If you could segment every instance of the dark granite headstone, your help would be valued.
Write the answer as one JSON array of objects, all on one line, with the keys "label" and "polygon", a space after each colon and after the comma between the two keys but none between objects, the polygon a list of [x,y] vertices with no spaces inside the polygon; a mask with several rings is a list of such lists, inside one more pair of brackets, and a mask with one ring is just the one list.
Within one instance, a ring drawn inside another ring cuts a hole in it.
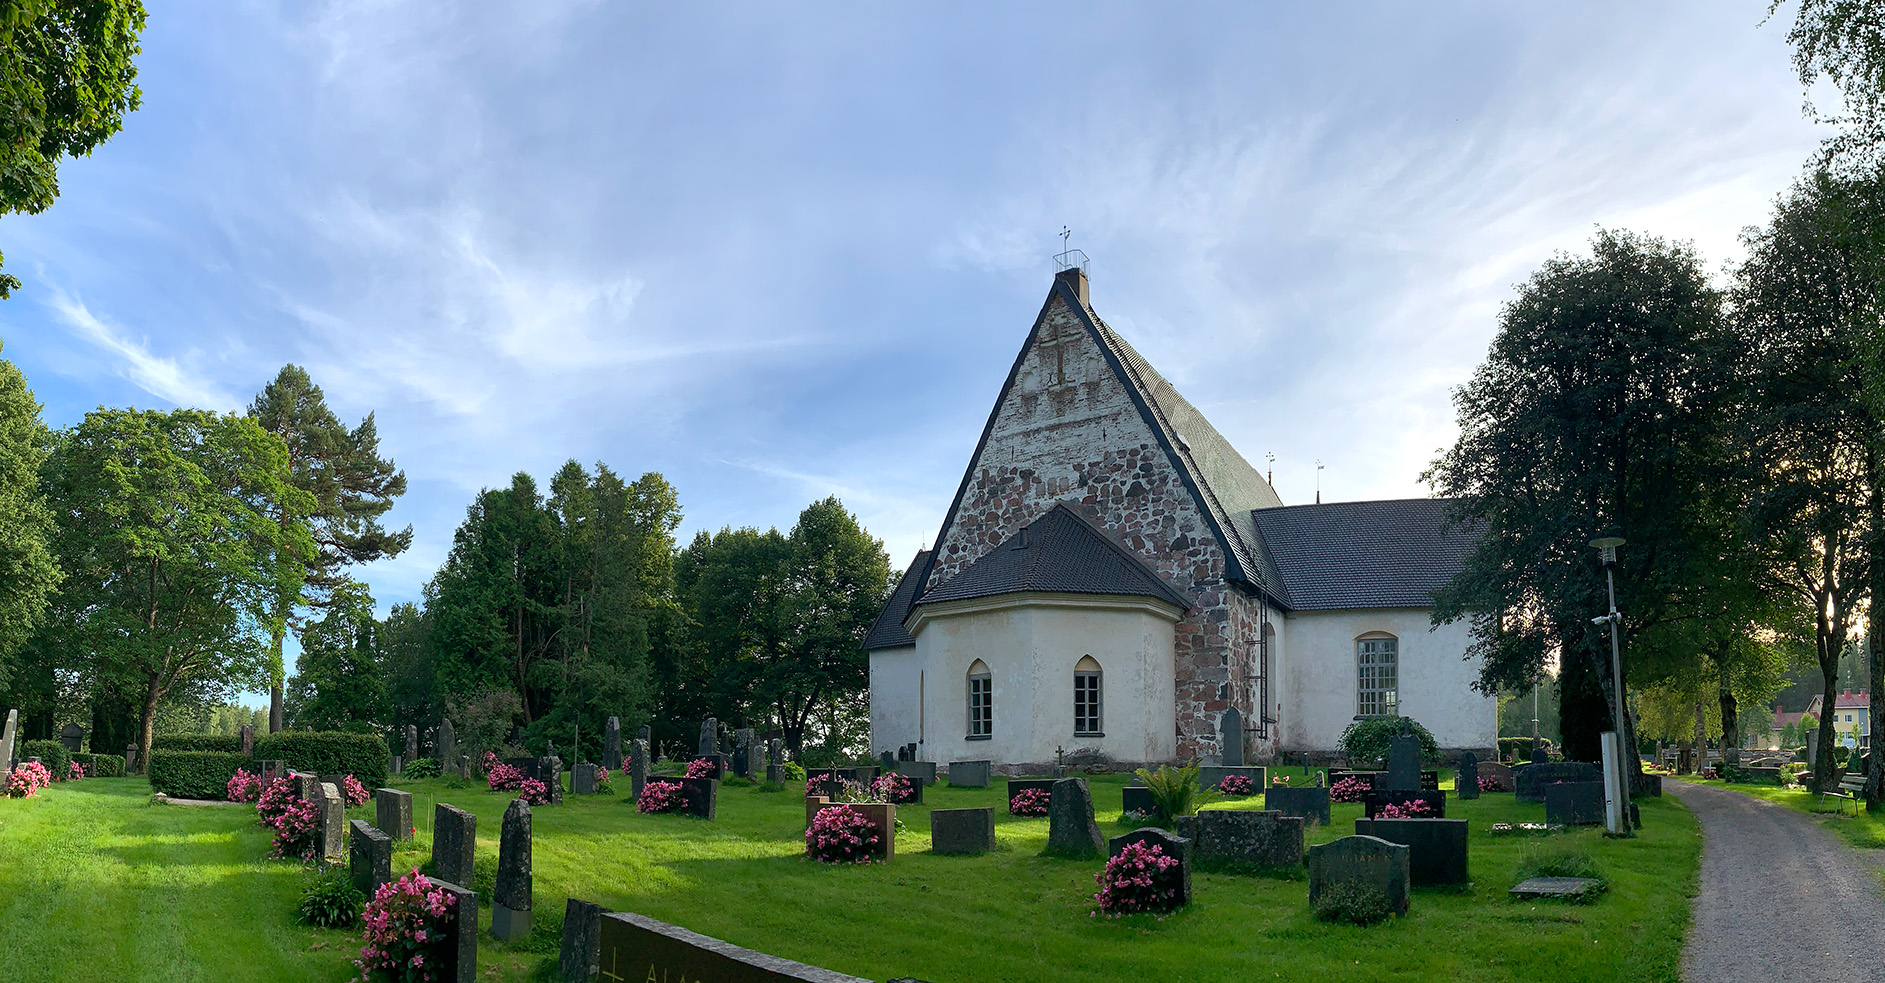
[{"label": "dark granite headstone", "polygon": [[602,766],[613,772],[621,771],[623,759],[621,727],[619,717],[612,716],[607,719],[604,730],[604,745]]},{"label": "dark granite headstone", "polygon": [[1478,779],[1479,775],[1477,756],[1470,750],[1462,753],[1456,769],[1455,792],[1458,799],[1475,799],[1479,797]]},{"label": "dark granite headstone", "polygon": [[457,765],[459,756],[457,751],[455,729],[449,720],[442,718],[435,735],[435,753],[442,772],[450,774],[463,774]]},{"label": "dark granite headstone", "polygon": [[431,978],[439,983],[477,983],[477,940],[479,921],[479,901],[477,893],[458,883],[428,877],[430,884],[455,899],[443,916],[427,918],[430,955],[426,967],[434,970]]},{"label": "dark granite headstone", "polygon": [[911,779],[918,786],[935,784],[936,778],[936,763],[928,761],[905,760],[894,763],[893,767],[885,772],[893,771]]},{"label": "dark granite headstone", "polygon": [[322,858],[330,862],[337,862],[345,858],[345,798],[333,784],[324,783],[320,786],[322,793],[319,816],[320,822],[320,841],[322,845]]},{"label": "dark granite headstone", "polygon": [[[131,744],[126,746],[125,755],[126,775],[136,774],[138,758],[138,745]],[[0,769],[6,768],[8,761],[0,761]]]},{"label": "dark granite headstone", "polygon": [[1514,789],[1517,802],[1543,803],[1544,788],[1559,782],[1602,782],[1602,773],[1598,765],[1586,762],[1534,763],[1514,769]]},{"label": "dark granite headstone", "polygon": [[560,759],[552,755],[539,758],[537,764],[537,779],[545,784],[549,795],[549,804],[561,804],[563,800],[563,788]]},{"label": "dark granite headstone", "polygon": [[992,763],[986,760],[950,762],[948,768],[948,779],[950,787],[988,787],[991,777]]},{"label": "dark granite headstone", "polygon": [[650,762],[649,756],[650,752],[648,744],[645,740],[637,739],[631,747],[628,767],[631,783],[631,796],[638,798],[647,782]]},{"label": "dark granite headstone", "polygon": [[563,983],[588,983],[597,976],[600,951],[600,920],[605,911],[600,905],[572,898],[567,901],[559,960],[559,980]]},{"label": "dark granite headstone", "polygon": [[650,725],[645,724],[638,726],[635,739],[652,746],[652,731]]},{"label": "dark granite headstone", "polygon": [[1428,816],[1434,818],[1444,818],[1446,813],[1446,796],[1444,792],[1436,791],[1372,791],[1363,794],[1364,814],[1366,818],[1374,818],[1380,814],[1383,807],[1389,804],[1400,806],[1413,802],[1424,802],[1428,808]]},{"label": "dark granite headstone", "polygon": [[1468,825],[1465,819],[1377,819],[1356,819],[1356,835],[1374,837],[1409,847],[1410,882],[1415,886],[1457,885],[1468,883]]},{"label": "dark granite headstone", "polygon": [[1122,812],[1144,816],[1151,816],[1158,811],[1150,789],[1141,785],[1129,785],[1122,788]]},{"label": "dark granite headstone", "polygon": [[742,728],[735,731],[734,740],[734,748],[731,764],[732,773],[739,777],[748,779],[752,778],[753,744],[753,733],[751,729]]},{"label": "dark granite headstone", "polygon": [[1529,761],[1534,764],[1548,763],[1549,757],[1542,740],[1534,739],[1530,748]]},{"label": "dark granite headstone", "polygon": [[1272,785],[1265,791],[1265,806],[1267,810],[1277,811],[1286,816],[1291,816],[1326,826],[1330,821],[1330,802],[1328,788],[1319,786],[1296,788]]},{"label": "dark granite headstone", "polygon": [[59,740],[69,753],[78,753],[82,751],[85,731],[83,727],[75,723],[69,723],[61,728]]},{"label": "dark granite headstone", "polygon": [[414,829],[411,793],[392,789],[383,788],[375,791],[374,795],[376,810],[377,827],[394,840],[408,840],[414,837]]},{"label": "dark granite headstone", "polygon": [[1313,907],[1324,891],[1339,887],[1351,886],[1380,892],[1386,897],[1390,910],[1397,914],[1406,914],[1411,883],[1410,850],[1407,846],[1393,843],[1371,836],[1348,836],[1308,849],[1309,902]]},{"label": "dark granite headstone", "polygon": [[1421,745],[1419,739],[1410,732],[1392,736],[1389,747],[1385,783],[1377,782],[1377,788],[1389,791],[1417,791],[1422,788],[1420,771]]},{"label": "dark granite headstone", "polygon": [[1181,835],[1175,835],[1157,827],[1146,827],[1108,840],[1108,858],[1117,857],[1132,843],[1141,843],[1148,847],[1157,847],[1164,856],[1178,859],[1178,864],[1155,875],[1153,887],[1161,893],[1171,892],[1168,907],[1174,908],[1189,904],[1192,895],[1191,876],[1193,856],[1193,841]]},{"label": "dark granite headstone", "polygon": [[680,811],[684,814],[711,820],[716,818],[718,781],[710,778],[692,778],[682,777],[675,780],[682,786],[684,803]]},{"label": "dark granite headstone", "polygon": [[476,834],[476,815],[450,805],[439,803],[435,805],[432,852],[434,867],[439,876],[455,883],[468,883],[473,880]]},{"label": "dark granite headstone", "polygon": [[1238,767],[1244,765],[1244,728],[1240,712],[1234,707],[1228,707],[1221,713],[1219,722],[1221,751],[1219,764],[1229,767]]},{"label": "dark granite headstone", "polygon": [[246,757],[254,757],[254,725],[246,724],[240,728],[241,753]]},{"label": "dark granite headstone", "polygon": [[633,913],[608,913],[601,916],[599,978],[602,983],[639,982],[650,979],[670,983],[699,980],[720,983],[864,983],[868,981],[759,953]]},{"label": "dark granite headstone", "polygon": [[1049,806],[1050,825],[1046,853],[1050,855],[1069,857],[1096,857],[1104,854],[1106,843],[1096,823],[1089,787],[1084,778],[1065,778],[1053,782]]},{"label": "dark granite headstone", "polygon": [[1547,823],[1557,825],[1600,825],[1606,823],[1604,782],[1569,782],[1543,786],[1543,797]]},{"label": "dark granite headstone", "polygon": [[1191,816],[1180,816],[1174,823],[1177,833],[1191,840],[1194,856],[1201,866],[1249,872],[1300,867],[1304,858],[1305,822],[1299,817],[1285,817],[1280,812],[1264,811],[1208,809]]},{"label": "dark granite headstone", "polygon": [[932,852],[938,854],[983,854],[995,849],[994,812],[993,808],[965,808],[961,809],[939,809],[931,811]]},{"label": "dark granite headstone", "polygon": [[571,793],[578,795],[591,795],[596,793],[598,782],[598,766],[592,763],[577,763],[571,771]]},{"label": "dark granite headstone", "polygon": [[718,753],[718,722],[716,718],[708,717],[701,723],[697,752],[697,756],[705,756]]},{"label": "dark granite headstone", "polygon": [[781,755],[781,741],[777,738],[768,740],[765,779],[768,784],[775,785],[782,784],[783,778]]},{"label": "dark granite headstone", "polygon": [[1512,766],[1499,762],[1490,761],[1480,763],[1476,767],[1481,778],[1496,779],[1501,787],[1506,792],[1511,792],[1515,787],[1514,770]]},{"label": "dark granite headstone", "polygon": [[513,799],[507,808],[502,821],[499,857],[493,900],[492,934],[500,940],[511,941],[528,937],[530,933],[533,877],[532,860],[532,816],[530,806],[521,799]]},{"label": "dark granite headstone", "polygon": [[384,832],[362,820],[353,820],[348,823],[350,836],[349,851],[349,873],[352,884],[370,900],[379,886],[392,881],[391,868],[392,840]]}]

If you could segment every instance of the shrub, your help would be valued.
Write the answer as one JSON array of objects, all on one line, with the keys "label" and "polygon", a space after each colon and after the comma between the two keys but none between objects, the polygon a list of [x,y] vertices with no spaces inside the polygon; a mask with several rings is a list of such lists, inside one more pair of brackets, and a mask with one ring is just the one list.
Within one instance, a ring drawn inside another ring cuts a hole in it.
[{"label": "shrub", "polygon": [[547,784],[539,780],[526,777],[521,780],[518,790],[520,799],[533,806],[547,804],[552,800]]},{"label": "shrub", "polygon": [[1198,786],[1199,767],[1196,762],[1175,768],[1164,764],[1155,772],[1141,767],[1134,773],[1150,791],[1152,802],[1162,820],[1169,822],[1180,816],[1193,814],[1206,801]]},{"label": "shrub", "polygon": [[19,760],[24,761],[32,757],[39,757],[54,781],[63,781],[70,775],[70,753],[61,742],[54,740],[30,740],[21,743],[16,753]]},{"label": "shrub", "polygon": [[241,753],[241,738],[234,735],[180,734],[153,735],[152,742],[152,751],[186,751],[237,754]]},{"label": "shrub", "polygon": [[1366,925],[1384,920],[1393,913],[1388,897],[1378,889],[1356,883],[1340,883],[1325,886],[1313,906],[1315,916],[1321,920]]},{"label": "shrub", "polygon": [[1396,819],[1407,818],[1416,818],[1432,816],[1434,810],[1427,801],[1418,799],[1402,803],[1385,803],[1377,813],[1380,818]]},{"label": "shrub", "polygon": [[72,760],[84,765],[88,776],[93,777],[125,777],[124,759],[121,755],[81,753],[70,754]]},{"label": "shrub", "polygon": [[1337,781],[1331,786],[1329,795],[1332,802],[1345,803],[1360,802],[1371,787],[1366,781],[1360,778],[1350,776]]},{"label": "shrub", "polygon": [[363,784],[356,779],[352,774],[344,776],[340,790],[348,808],[356,807],[364,804],[372,797]]},{"label": "shrub", "polygon": [[492,791],[510,791],[519,789],[526,778],[522,770],[508,764],[496,763],[487,765],[487,786]]},{"label": "shrub", "polygon": [[708,778],[712,776],[714,766],[713,762],[705,758],[696,758],[687,765],[685,771],[685,778]]},{"label": "shrub", "polygon": [[80,780],[86,777],[86,773],[83,765],[75,760],[69,762],[69,774],[66,780],[73,781]]},{"label": "shrub", "polygon": [[415,868],[394,882],[381,885],[365,908],[363,945],[355,965],[361,970],[360,983],[375,979],[406,982],[431,977],[425,969],[426,955],[433,945],[428,939],[428,925],[447,916],[457,901],[456,897],[432,886],[431,882]]},{"label": "shrub", "polygon": [[610,771],[605,767],[598,767],[596,789],[598,794],[607,795],[613,795],[615,790],[611,780]]},{"label": "shrub", "polygon": [[380,735],[339,732],[284,731],[256,739],[254,757],[264,760],[279,760],[298,770],[320,774],[351,774],[357,776],[370,787],[384,786],[389,753],[385,741]]},{"label": "shrub", "polygon": [[419,758],[407,763],[403,766],[402,777],[414,780],[433,778],[439,777],[442,772],[439,764],[436,760],[429,758]]},{"label": "shrub", "polygon": [[1254,793],[1255,789],[1253,784],[1248,777],[1241,775],[1227,775],[1216,785],[1216,791],[1222,794],[1240,797],[1248,796]]},{"label": "shrub", "polygon": [[308,887],[304,890],[299,907],[299,917],[305,923],[316,927],[342,929],[350,928],[358,922],[365,896],[353,883],[345,868],[334,864],[315,874]]},{"label": "shrub", "polygon": [[1164,883],[1163,872],[1181,863],[1178,859],[1164,854],[1162,847],[1134,841],[1126,845],[1119,854],[1110,858],[1095,879],[1102,889],[1093,896],[1103,914],[1118,915],[1151,911],[1169,911],[1179,904],[1178,890]]},{"label": "shrub", "polygon": [[881,801],[894,804],[902,804],[916,802],[918,795],[917,788],[910,778],[899,773],[892,772],[882,776],[872,783],[872,792]]},{"label": "shrub", "polygon": [[806,780],[807,776],[805,768],[800,763],[788,761],[782,764],[781,768],[784,778],[791,782],[802,782]]},{"label": "shrub", "polygon": [[250,759],[238,753],[231,754],[214,751],[152,751],[147,772],[153,791],[180,798],[218,800],[226,797],[229,783],[237,771],[249,763]]},{"label": "shrub", "polygon": [[51,776],[43,764],[29,761],[21,764],[9,774],[5,789],[6,795],[15,798],[36,797],[39,790],[51,784]]},{"label": "shrub", "polygon": [[1051,795],[1048,790],[1037,788],[1024,788],[1016,793],[1009,801],[1011,815],[1019,816],[1047,816]]},{"label": "shrub", "polygon": [[655,780],[647,781],[637,801],[637,810],[644,813],[659,813],[679,810],[685,805],[684,786],[678,783]]},{"label": "shrub", "polygon": [[1350,723],[1338,740],[1338,746],[1351,762],[1384,762],[1387,757],[1391,740],[1406,728],[1416,736],[1420,743],[1422,761],[1435,763],[1440,758],[1438,743],[1429,731],[1410,717],[1370,717]]},{"label": "shrub", "polygon": [[239,768],[227,784],[226,800],[239,803],[256,801],[261,795],[263,782],[261,776],[249,772],[245,769]]},{"label": "shrub", "polygon": [[290,798],[279,812],[266,824],[275,831],[268,857],[275,859],[297,858],[306,861],[313,860],[319,847],[318,840],[319,815],[317,807],[313,804],[297,798]]},{"label": "shrub", "polygon": [[861,813],[847,805],[839,804],[820,809],[805,834],[807,855],[813,859],[828,863],[867,863],[875,859],[875,848],[880,838],[873,823]]},{"label": "shrub", "polygon": [[1478,789],[1483,793],[1506,792],[1512,791],[1497,775],[1484,775],[1477,778]]}]

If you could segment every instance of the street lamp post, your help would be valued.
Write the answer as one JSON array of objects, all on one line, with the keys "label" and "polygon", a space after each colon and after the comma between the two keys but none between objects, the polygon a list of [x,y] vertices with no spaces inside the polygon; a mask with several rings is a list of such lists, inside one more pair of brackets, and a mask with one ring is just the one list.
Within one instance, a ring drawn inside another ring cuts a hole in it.
[{"label": "street lamp post", "polygon": [[1623,738],[1624,695],[1621,679],[1619,628],[1621,616],[1616,606],[1614,583],[1614,570],[1616,563],[1616,549],[1625,543],[1624,538],[1611,536],[1594,539],[1590,545],[1599,550],[1607,582],[1609,609],[1607,614],[1592,621],[1608,623],[1611,643],[1612,669],[1613,752],[1611,756],[1612,799],[1607,810],[1607,826],[1613,835],[1627,834],[1628,771],[1625,765]]}]

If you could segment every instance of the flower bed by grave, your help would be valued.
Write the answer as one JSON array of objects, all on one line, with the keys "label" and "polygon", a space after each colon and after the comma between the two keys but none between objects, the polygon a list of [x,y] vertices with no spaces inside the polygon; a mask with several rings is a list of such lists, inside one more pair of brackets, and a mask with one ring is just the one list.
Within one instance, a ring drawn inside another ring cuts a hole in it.
[{"label": "flower bed by grave", "polygon": [[658,813],[675,812],[685,808],[685,787],[678,783],[659,780],[650,780],[645,783],[637,802],[637,810],[643,813]]},{"label": "flower bed by grave", "polygon": [[1370,784],[1361,778],[1348,777],[1337,781],[1330,789],[1330,802],[1345,803],[1357,803],[1362,801],[1366,793],[1371,790]]},{"label": "flower bed by grave", "polygon": [[39,791],[52,783],[50,772],[44,765],[38,762],[27,761],[20,764],[7,776],[6,793],[9,798],[25,798],[36,797]]},{"label": "flower bed by grave", "polygon": [[1047,816],[1052,793],[1045,789],[1033,788],[1024,788],[1016,793],[1009,801],[1009,810],[1012,815],[1030,817]]},{"label": "flower bed by grave", "polygon": [[807,857],[826,863],[867,863],[876,860],[880,838],[874,823],[861,812],[846,804],[836,804],[820,810],[805,834]]},{"label": "flower bed by grave", "polygon": [[360,971],[358,982],[383,981],[398,983],[433,978],[426,971],[426,957],[431,948],[430,925],[451,913],[458,898],[433,885],[424,875],[414,869],[394,882],[381,885],[363,913],[364,933],[360,956],[355,962]]},{"label": "flower bed by grave", "polygon": [[1248,777],[1241,775],[1227,775],[1217,784],[1216,789],[1219,793],[1230,796],[1245,797],[1255,793],[1255,785]]},{"label": "flower bed by grave", "polygon": [[1114,916],[1143,912],[1169,911],[1178,906],[1178,889],[1169,883],[1166,872],[1180,865],[1179,859],[1165,854],[1161,846],[1131,841],[1117,855],[1110,858],[1101,872],[1094,876],[1101,888],[1093,897],[1101,913]]}]

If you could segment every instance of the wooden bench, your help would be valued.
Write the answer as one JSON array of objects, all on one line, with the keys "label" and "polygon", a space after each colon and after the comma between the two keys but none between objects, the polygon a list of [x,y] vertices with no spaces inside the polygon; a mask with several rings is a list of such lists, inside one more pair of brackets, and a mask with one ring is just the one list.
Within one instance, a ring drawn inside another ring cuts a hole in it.
[{"label": "wooden bench", "polygon": [[1857,803],[1863,799],[1867,777],[1862,773],[1849,773],[1840,780],[1837,789],[1823,792],[1821,796],[1830,796],[1840,799],[1851,801],[1856,807]]}]

